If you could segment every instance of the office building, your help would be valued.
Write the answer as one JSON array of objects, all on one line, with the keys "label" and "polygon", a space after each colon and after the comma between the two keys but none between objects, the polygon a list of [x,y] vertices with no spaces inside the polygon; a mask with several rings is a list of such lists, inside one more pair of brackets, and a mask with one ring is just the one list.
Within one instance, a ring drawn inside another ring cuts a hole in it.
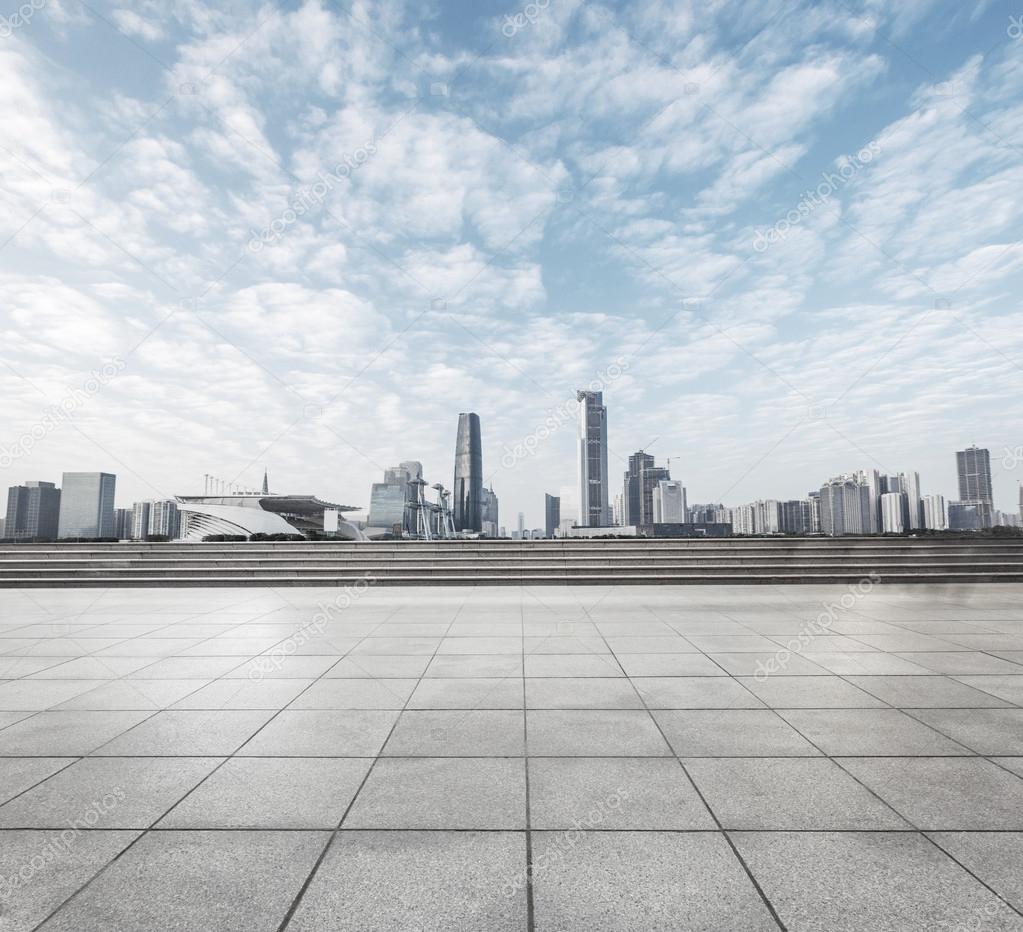
[{"label": "office building", "polygon": [[611,518],[609,506],[607,410],[603,403],[602,392],[577,391],[579,406],[578,474],[580,511],[578,525],[584,527],[603,527],[609,525]]},{"label": "office building", "polygon": [[517,539],[525,539],[525,523],[523,511],[518,513],[517,532]]},{"label": "office building", "polygon": [[681,524],[687,521],[686,491],[681,482],[664,479],[660,479],[652,490],[652,524]]},{"label": "office building", "polygon": [[116,508],[114,514],[114,536],[119,540],[130,540],[132,535],[133,508]]},{"label": "office building", "polygon": [[869,533],[875,534],[880,532],[881,526],[880,495],[889,490],[882,486],[882,479],[877,469],[860,471],[857,475],[861,482],[868,487]]},{"label": "office building", "polygon": [[888,492],[881,495],[880,501],[882,520],[882,533],[889,534],[903,534],[906,529],[906,494],[902,492]]},{"label": "office building", "polygon": [[923,497],[922,504],[924,527],[931,530],[946,530],[948,526],[945,498],[939,494],[930,494]]},{"label": "office building", "polygon": [[409,517],[407,505],[413,498],[410,482],[422,479],[423,467],[419,461],[405,461],[396,466],[385,470],[383,483],[374,483],[371,487],[370,506],[367,518],[367,530],[375,531],[377,535],[386,534],[401,536],[408,525]]},{"label": "office building", "polygon": [[629,457],[627,470],[624,475],[623,500],[623,522],[625,526],[654,524],[653,503],[653,492],[659,482],[670,479],[669,469],[655,466],[654,457],[641,450]]},{"label": "office building", "polygon": [[499,525],[499,501],[492,487],[482,489],[481,509],[482,513],[482,535],[489,538],[497,538],[502,535]]},{"label": "office building", "polygon": [[559,527],[561,521],[560,510],[560,497],[545,494],[545,538],[554,538],[556,529]]},{"label": "office building", "polygon": [[180,532],[180,519],[179,510],[175,500],[161,500],[150,503],[148,522],[148,537],[164,537],[168,539],[174,539],[178,537]]},{"label": "office building", "polygon": [[114,537],[114,499],[116,479],[115,475],[99,472],[63,473],[59,513],[58,538],[82,538],[89,539]]},{"label": "office building", "polygon": [[482,529],[482,502],[483,480],[482,449],[480,419],[476,413],[459,413],[455,452],[453,516],[455,531],[480,533]]},{"label": "office building", "polygon": [[616,526],[624,526],[624,509],[623,494],[620,492],[614,495],[612,513],[612,523]]},{"label": "office building", "polygon": [[55,539],[58,534],[61,492],[52,482],[28,481],[22,485],[9,487],[3,536],[16,540]]},{"label": "office building", "polygon": [[781,533],[782,511],[780,502],[775,500],[763,500],[752,503],[755,534],[776,534]]},{"label": "office building", "polygon": [[845,475],[831,479],[822,486],[819,493],[821,532],[828,536],[859,535],[868,533],[871,526],[870,515],[870,488],[867,482],[856,476]]},{"label": "office building", "polygon": [[130,539],[137,540],[144,540],[148,539],[149,533],[149,523],[151,502],[147,501],[142,501],[133,503],[132,530]]},{"label": "office building", "polygon": [[993,517],[991,506],[986,503],[974,501],[954,501],[948,503],[948,526],[950,530],[979,530],[991,526]]}]

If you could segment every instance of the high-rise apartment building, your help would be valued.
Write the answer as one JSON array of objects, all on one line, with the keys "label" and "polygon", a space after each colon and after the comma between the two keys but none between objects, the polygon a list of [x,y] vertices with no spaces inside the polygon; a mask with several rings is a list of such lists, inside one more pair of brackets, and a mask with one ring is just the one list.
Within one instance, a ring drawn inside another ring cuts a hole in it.
[{"label": "high-rise apartment building", "polygon": [[922,500],[920,489],[920,480],[919,473],[915,471],[900,473],[901,492],[907,497],[905,503],[907,515],[906,530],[914,530],[924,527]]},{"label": "high-rise apartment building", "polygon": [[455,531],[482,532],[482,505],[483,479],[482,448],[480,419],[476,413],[459,413],[455,454],[453,497],[453,516]]},{"label": "high-rise apartment building", "polygon": [[609,507],[607,410],[603,403],[602,392],[588,391],[577,391],[579,406],[578,474],[580,507],[578,525],[585,527],[609,526],[611,517]]},{"label": "high-rise apartment building", "polygon": [[58,538],[91,538],[112,537],[114,533],[114,500],[116,479],[115,475],[98,472],[90,473],[77,472],[63,474],[60,503],[58,529]]},{"label": "high-rise apartment building", "polygon": [[180,533],[180,517],[177,502],[173,500],[161,500],[150,503],[148,522],[148,537],[165,537],[172,540],[178,537]]},{"label": "high-rise apartment building", "polygon": [[882,495],[880,500],[882,519],[882,532],[886,534],[900,534],[906,531],[906,492],[887,492]]},{"label": "high-rise apartment building", "polygon": [[859,477],[846,475],[831,479],[822,486],[819,493],[820,507],[821,533],[829,536],[860,535],[869,533],[871,525],[870,516],[870,486]]},{"label": "high-rise apartment building", "polygon": [[133,508],[116,508],[114,514],[114,532],[113,536],[120,540],[130,540],[132,535]]},{"label": "high-rise apartment building", "polygon": [[28,481],[20,486],[13,486],[9,488],[4,529],[4,536],[15,540],[53,539],[58,536],[61,491],[52,482]]},{"label": "high-rise apartment building", "polygon": [[944,530],[948,528],[948,524],[945,499],[941,494],[930,494],[923,497],[922,504],[924,528],[934,530]]},{"label": "high-rise apartment building", "polygon": [[134,540],[146,540],[149,536],[149,527],[151,502],[147,501],[141,501],[133,503],[132,529],[131,538]]},{"label": "high-rise apartment building", "polygon": [[545,538],[553,538],[555,535],[555,530],[559,527],[561,519],[560,514],[560,497],[547,494],[545,494]]},{"label": "high-rise apartment building", "polygon": [[808,534],[812,532],[812,524],[811,503],[809,499],[791,500],[781,503],[781,532],[789,534]]},{"label": "high-rise apartment building", "polygon": [[959,500],[963,502],[982,502],[992,505],[993,498],[989,450],[972,446],[956,453],[959,494]]}]

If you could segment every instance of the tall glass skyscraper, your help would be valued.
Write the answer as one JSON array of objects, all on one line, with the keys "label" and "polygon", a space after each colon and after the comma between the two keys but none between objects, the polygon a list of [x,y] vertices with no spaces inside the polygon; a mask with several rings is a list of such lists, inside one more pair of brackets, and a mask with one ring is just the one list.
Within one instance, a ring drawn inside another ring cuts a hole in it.
[{"label": "tall glass skyscraper", "polygon": [[87,538],[114,537],[114,499],[116,476],[104,473],[63,473],[59,517],[58,538],[76,537]]},{"label": "tall glass skyscraper", "polygon": [[480,419],[476,413],[459,413],[456,442],[454,472],[453,515],[455,531],[482,532],[483,469]]},{"label": "tall glass skyscraper", "polygon": [[579,514],[578,525],[584,527],[598,527],[609,526],[611,522],[609,506],[607,430],[607,410],[603,403],[602,392],[577,391],[579,406],[579,448],[578,452],[579,468]]}]

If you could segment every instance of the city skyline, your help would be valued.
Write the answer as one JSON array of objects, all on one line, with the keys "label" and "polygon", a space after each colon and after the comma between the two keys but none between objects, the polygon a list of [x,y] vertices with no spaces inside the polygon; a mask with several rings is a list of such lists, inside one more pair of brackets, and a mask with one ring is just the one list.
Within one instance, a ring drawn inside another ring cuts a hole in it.
[{"label": "city skyline", "polygon": [[[510,514],[539,515],[543,488],[578,509],[571,474],[554,489],[547,478],[575,460],[567,424],[505,471],[503,453],[530,438],[581,387],[597,381],[611,410],[608,472],[617,477],[638,448],[674,463],[698,500],[792,498],[839,469],[917,470],[950,500],[956,494],[944,451],[976,441],[991,449],[996,502],[1007,508],[1021,470],[999,464],[1023,439],[1017,361],[1023,352],[1020,171],[1004,148],[1023,116],[1023,47],[996,5],[871,2],[858,11],[793,2],[782,10],[715,7],[693,15],[663,4],[551,5],[507,36],[505,8],[451,3],[432,14],[398,3],[372,29],[361,14],[303,2],[283,10],[250,38],[252,11],[231,7],[212,19],[153,6],[138,14],[62,16],[52,7],[17,28],[0,49],[6,119],[0,293],[3,322],[4,476],[56,478],[66,467],[117,472],[126,500],[193,492],[207,470],[254,488],[268,459],[283,483],[343,501],[411,454],[435,477],[449,476],[451,415],[470,406],[486,421],[483,461]],[[98,49],[104,65],[70,50]],[[221,45],[239,49],[219,64]],[[88,117],[99,99],[105,120]]]}]

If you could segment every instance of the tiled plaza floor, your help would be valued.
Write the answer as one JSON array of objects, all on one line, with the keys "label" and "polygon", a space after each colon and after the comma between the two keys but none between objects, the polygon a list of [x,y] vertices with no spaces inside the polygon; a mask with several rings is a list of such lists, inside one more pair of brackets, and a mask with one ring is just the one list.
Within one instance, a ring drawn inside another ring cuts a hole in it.
[{"label": "tiled plaza floor", "polygon": [[484,588],[0,590],[0,932],[40,929],[73,932],[317,932],[633,930],[1023,931],[1023,586],[989,586]]}]

